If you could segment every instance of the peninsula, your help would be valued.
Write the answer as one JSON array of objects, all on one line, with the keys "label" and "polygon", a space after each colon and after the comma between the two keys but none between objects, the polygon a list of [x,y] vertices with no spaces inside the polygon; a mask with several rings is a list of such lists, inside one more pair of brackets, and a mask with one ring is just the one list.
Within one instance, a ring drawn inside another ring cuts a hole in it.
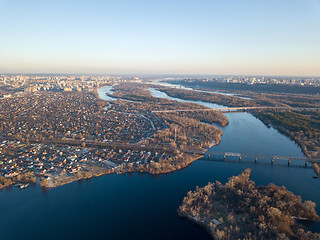
[{"label": "peninsula", "polygon": [[[45,188],[57,187],[78,180],[113,173],[142,172],[153,174],[168,173],[185,167],[202,156],[206,149],[220,142],[222,131],[211,124],[214,123],[223,126],[228,125],[228,120],[222,113],[217,111],[187,113],[153,113],[158,110],[205,108],[196,104],[189,104],[153,97],[149,91],[150,85],[136,82],[131,79],[123,79],[112,77],[97,78],[89,77],[75,78],[65,77],[44,77],[39,80],[35,77],[29,77],[15,79],[14,75],[10,79],[6,79],[6,86],[0,88],[5,97],[0,100],[0,189],[12,185],[23,187],[30,183],[39,183]],[[113,86],[113,94],[107,93],[117,100],[105,101],[99,97],[98,89],[105,85]]]}]

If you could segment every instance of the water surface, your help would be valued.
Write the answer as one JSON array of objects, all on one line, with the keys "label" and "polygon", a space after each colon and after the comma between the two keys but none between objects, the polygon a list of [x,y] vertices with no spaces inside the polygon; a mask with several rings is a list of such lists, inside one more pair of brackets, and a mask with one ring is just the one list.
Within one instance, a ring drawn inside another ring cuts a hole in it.
[{"label": "water surface", "polygon": [[[296,194],[301,195],[304,200],[309,199],[315,201],[319,206],[320,200],[319,191],[319,181],[312,179],[313,171],[309,168],[298,168],[282,166],[274,167],[270,165],[241,163],[196,161],[189,168],[173,173],[155,177],[145,174],[108,175],[80,183],[76,182],[45,192],[41,191],[40,187],[30,187],[24,190],[16,188],[0,192],[0,218],[2,219],[0,227],[0,239],[34,239],[142,239],[210,239],[206,232],[201,228],[194,224],[178,217],[176,211],[183,198],[189,190],[195,189],[196,185],[203,186],[212,181],[218,180],[224,183],[231,176],[240,174],[246,168],[252,168],[252,179],[258,184],[266,184],[273,182],[278,185],[283,185]],[[319,224],[312,227],[319,232]]]},{"label": "water surface", "polygon": [[[243,162],[219,162],[199,160],[183,170],[169,174],[154,176],[139,173],[119,175],[114,174],[92,179],[88,181],[76,182],[44,192],[37,185],[22,190],[13,187],[0,192],[0,240],[8,240],[33,239],[31,240],[54,239],[136,239],[142,240],[159,239],[199,239],[210,240],[209,235],[200,227],[184,219],[179,218],[176,211],[184,196],[197,186],[204,186],[210,181],[218,181],[225,183],[229,177],[240,174],[246,168],[252,168],[252,178],[256,183],[265,185],[272,182],[278,185],[283,185],[296,194],[301,196],[303,200],[311,200],[320,206],[320,181],[312,178],[313,170],[309,167],[289,167],[284,164],[279,164]],[[270,155],[304,156],[299,147],[291,140],[272,128],[268,128],[259,120],[248,113],[227,113],[230,124],[223,128],[224,133],[220,144],[211,148],[208,152],[213,151],[223,151],[249,153],[259,153]],[[320,232],[320,224],[317,222],[310,227],[314,231]],[[103,87],[99,93],[105,96],[104,91],[109,91],[110,87]],[[157,92],[152,93],[159,97],[165,96]]]}]

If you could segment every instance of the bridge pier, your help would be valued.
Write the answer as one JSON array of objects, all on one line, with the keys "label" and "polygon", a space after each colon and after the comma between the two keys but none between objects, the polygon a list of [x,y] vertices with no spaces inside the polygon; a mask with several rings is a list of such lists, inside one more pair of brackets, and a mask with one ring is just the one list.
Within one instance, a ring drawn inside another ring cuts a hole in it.
[{"label": "bridge pier", "polygon": [[[308,164],[314,162],[320,164],[320,158],[312,158],[312,159],[304,157],[281,156],[272,155],[267,156],[267,155],[252,154],[223,152],[213,152],[209,153],[203,154],[203,160],[207,159],[213,161],[218,160],[222,161],[227,161],[228,157],[229,156],[236,161],[238,160],[239,163],[242,162],[242,157],[244,157],[246,163],[246,159],[247,157],[252,161],[253,159],[255,163],[257,163],[259,158],[265,159],[270,161],[270,162],[272,166],[275,162],[276,159],[278,164],[278,162],[283,162],[287,161],[288,166],[291,166],[291,160],[294,160],[293,164],[295,165],[296,161],[300,161],[299,166],[303,166],[303,162],[306,168],[307,166],[308,168]],[[106,147],[115,149],[119,149],[119,147],[123,148],[125,146],[121,145],[116,146],[111,144],[109,145],[100,145]],[[187,152],[186,153],[193,154],[197,154],[199,153],[191,152]],[[90,143],[90,147],[92,145],[97,145],[98,147],[98,144]],[[139,148],[139,146],[135,146],[135,148]]]}]

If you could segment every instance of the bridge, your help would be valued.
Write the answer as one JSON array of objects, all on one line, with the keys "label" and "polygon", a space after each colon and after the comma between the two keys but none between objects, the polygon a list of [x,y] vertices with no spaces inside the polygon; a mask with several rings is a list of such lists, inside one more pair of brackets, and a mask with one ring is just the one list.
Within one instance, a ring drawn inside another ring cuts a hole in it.
[{"label": "bridge", "polygon": [[[252,154],[236,153],[230,152],[211,152],[207,154],[203,151],[182,151],[183,153],[204,156],[198,160],[215,161],[220,161],[235,160],[240,162],[243,160],[247,160],[254,161],[255,163],[259,162],[259,159],[269,159],[272,165],[275,161],[275,160],[286,161],[289,167],[291,162],[296,160],[305,163],[305,167],[307,167],[308,163],[316,163],[320,164],[320,159],[318,158],[297,157],[283,156],[270,155]],[[174,149],[170,148],[159,147],[151,146],[147,146],[136,144],[108,142],[104,142],[91,140],[78,140],[68,139],[62,140],[54,139],[46,139],[38,140],[30,137],[29,142],[32,143],[51,144],[60,145],[64,145],[80,147],[86,147],[111,148],[129,150],[135,150],[154,151],[165,152],[171,154],[175,154]],[[3,140],[11,140],[20,141],[22,140],[11,136],[6,137],[0,137],[0,141]]]},{"label": "bridge", "polygon": [[308,163],[316,163],[320,164],[320,159],[318,158],[297,157],[283,156],[270,155],[252,154],[237,153],[229,152],[211,152],[206,155],[201,159],[203,160],[216,161],[222,161],[220,160],[226,161],[229,159],[233,158],[233,160],[236,160],[240,162],[244,159],[254,161],[255,163],[259,162],[259,159],[265,159],[269,160],[272,165],[276,160],[288,162],[287,163],[289,167],[291,163],[291,161],[300,161],[305,163],[305,167],[307,167]]},{"label": "bridge", "polygon": [[259,109],[263,109],[267,110],[269,109],[288,110],[311,110],[320,111],[320,108],[313,108],[293,107],[283,107],[261,106],[259,107],[235,107],[215,108],[211,108],[191,109],[178,109],[166,110],[162,110],[152,111],[152,113],[161,113],[180,112],[187,112],[206,111],[214,111],[229,112],[233,112],[250,110]]}]

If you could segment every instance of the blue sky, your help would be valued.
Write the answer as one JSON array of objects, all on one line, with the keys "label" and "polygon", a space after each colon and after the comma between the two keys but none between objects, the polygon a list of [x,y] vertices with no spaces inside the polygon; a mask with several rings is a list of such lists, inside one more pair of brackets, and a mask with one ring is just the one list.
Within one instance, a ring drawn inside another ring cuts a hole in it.
[{"label": "blue sky", "polygon": [[59,73],[168,74],[209,74],[314,75],[320,76],[320,0],[184,0],[89,0],[0,0],[0,72],[9,73]]}]

